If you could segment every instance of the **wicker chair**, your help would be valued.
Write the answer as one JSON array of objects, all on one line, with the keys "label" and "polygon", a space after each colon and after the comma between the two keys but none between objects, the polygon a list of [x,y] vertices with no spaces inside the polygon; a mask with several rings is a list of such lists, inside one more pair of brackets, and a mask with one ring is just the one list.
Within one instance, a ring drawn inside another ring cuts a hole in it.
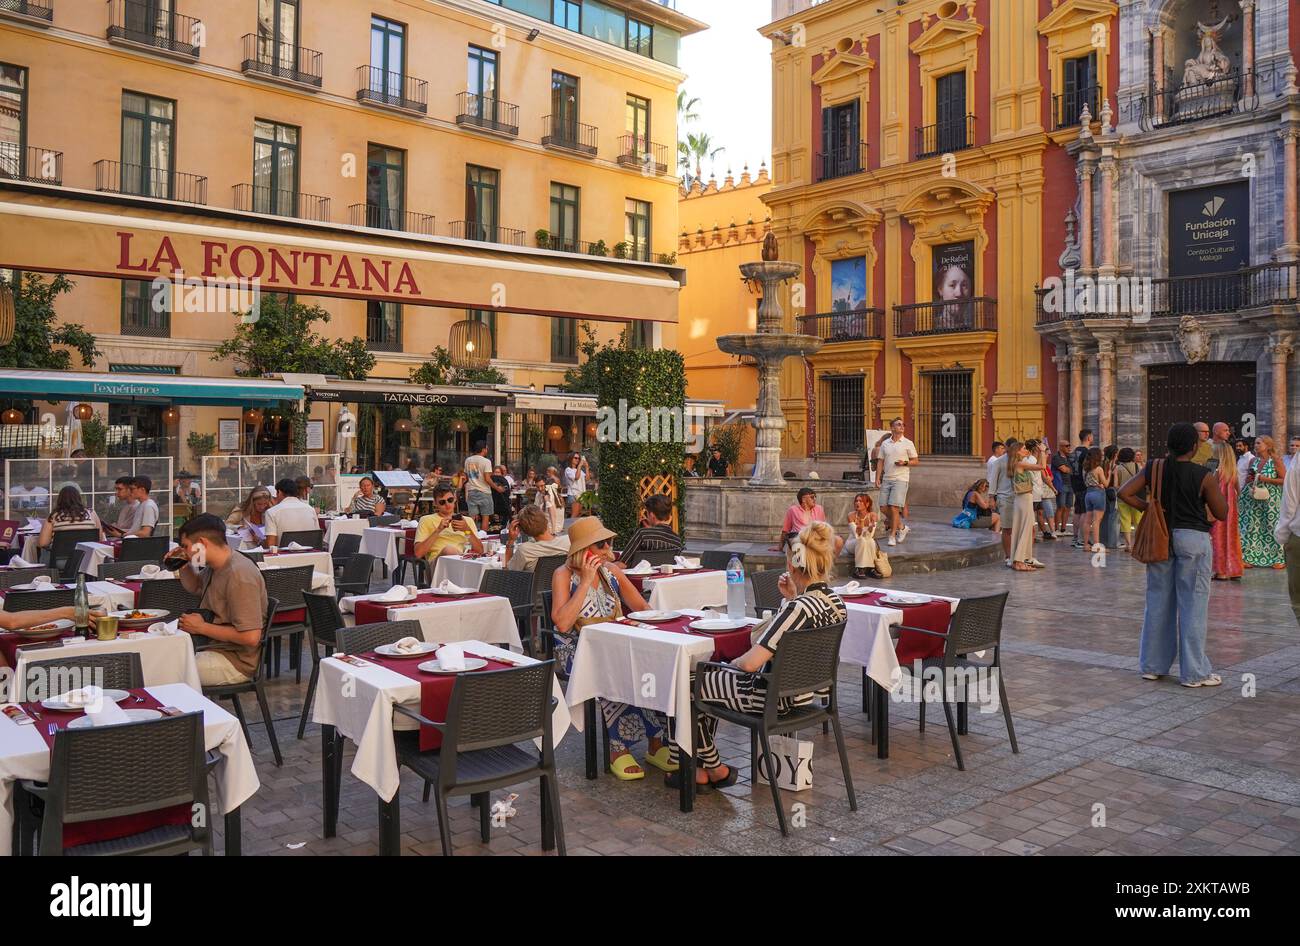
[{"label": "wicker chair", "polygon": [[413,620],[395,621],[377,622],[370,624],[338,628],[336,632],[337,649],[345,654],[354,654],[372,651],[378,646],[395,643],[406,637],[423,638],[420,622]]},{"label": "wicker chair", "polygon": [[265,551],[260,549],[241,550],[238,552],[247,557],[255,564],[259,565],[264,563]]},{"label": "wicker chair", "polygon": [[136,689],[145,685],[139,652],[119,652],[64,657],[27,662],[25,667],[23,692],[29,700],[39,700],[56,696],[70,688],[75,688],[86,684],[72,682],[75,678],[92,679],[95,685],[110,689]]},{"label": "wicker chair", "polygon": [[35,567],[0,571],[0,590],[6,590],[18,584],[28,584],[38,577],[48,577],[52,579],[56,577],[56,570],[48,565]]},{"label": "wicker chair", "polygon": [[170,540],[167,536],[156,536],[149,537],[142,537],[123,539],[116,557],[118,562],[160,562],[170,547]]},{"label": "wicker chair", "polygon": [[77,561],[74,570],[79,564],[81,553],[76,550],[76,545],[81,542],[97,542],[101,538],[99,529],[92,528],[88,529],[66,529],[53,532],[48,564],[61,573],[70,557]]},{"label": "wicker chair", "polygon": [[768,569],[752,573],[749,577],[753,585],[756,615],[761,616],[764,611],[769,610],[774,612],[778,610],[785,600],[778,587],[783,570],[777,569]]},{"label": "wicker chair", "polygon": [[335,582],[336,596],[340,598],[345,594],[355,595],[368,593],[376,556],[366,553],[357,552],[351,556]]},{"label": "wicker chair", "polygon": [[330,551],[333,566],[336,571],[345,565],[352,556],[360,552],[361,536],[350,533],[345,533],[335,537],[333,545]]},{"label": "wicker chair", "polygon": [[[402,731],[395,734],[398,762],[432,784],[435,795],[443,856],[452,856],[447,798],[467,794],[478,806],[482,842],[490,842],[490,792],[537,778],[541,784],[542,849],[566,853],[553,747],[552,723],[554,663],[549,661],[518,668],[459,675],[453,687],[445,722],[433,721],[402,705],[393,706],[395,712],[440,730],[444,738],[440,751],[421,752],[418,732]],[[381,802],[381,853],[399,854],[399,790],[390,802]],[[531,742],[538,738],[541,742],[540,753]]]},{"label": "wicker chair", "polygon": [[[702,700],[703,672],[706,668],[736,673],[735,665],[707,662],[697,664],[692,689],[692,727],[700,714],[749,728],[751,735],[751,775],[756,771],[760,742],[764,758],[771,758],[770,735],[789,734],[828,721],[833,728],[850,808],[856,812],[857,802],[838,712],[837,689],[840,644],[845,628],[844,622],[828,626],[793,631],[783,635],[769,672],[761,674],[767,682],[764,712],[760,715],[748,714]],[[797,707],[785,716],[778,715],[779,699],[826,691],[827,701]],[[777,784],[768,780],[782,835],[788,836],[789,828]]]},{"label": "wicker chair", "polygon": [[[22,782],[23,794],[43,803],[38,853],[42,856],[177,855],[197,850],[208,856],[212,853],[212,836],[208,818],[196,821],[188,813],[193,810],[210,811],[203,714],[196,712],[180,716],[111,726],[62,731],[53,744],[49,784]],[[87,822],[180,808],[180,812],[168,823],[120,838],[64,847],[64,828]]]},{"label": "wicker chair", "polygon": [[707,569],[725,570],[733,556],[737,557],[743,566],[745,556],[745,552],[732,552],[724,550],[708,550],[701,553],[684,553],[692,557],[697,554],[700,559],[702,568]]},{"label": "wicker chair", "polygon": [[187,590],[179,580],[155,579],[142,582],[137,599],[138,607],[165,609],[169,612],[164,620],[169,621],[176,620],[183,612],[197,610],[201,603],[201,595]]},{"label": "wicker chair", "polygon": [[22,591],[8,591],[5,596],[4,609],[10,612],[41,610],[73,606],[74,589],[57,589],[56,590]]},{"label": "wicker chair", "polygon": [[392,526],[401,521],[400,516],[393,514],[386,514],[384,515],[368,517],[368,524],[370,528]]},{"label": "wicker chair", "polygon": [[620,557],[620,561],[625,563],[629,568],[635,567],[640,561],[647,561],[653,568],[666,564],[674,564],[677,556],[683,553],[674,551],[638,551],[629,559],[625,560]]},{"label": "wicker chair", "polygon": [[329,656],[337,648],[337,632],[345,623],[336,599],[327,594],[306,592],[303,596],[307,622],[309,651],[312,659],[312,665],[296,738],[303,739],[319,676],[320,647],[326,647],[325,656]]},{"label": "wicker chair", "polygon": [[305,622],[306,618],[303,593],[310,590],[314,572],[312,564],[283,568],[267,569],[262,572],[268,593],[280,602],[277,613],[264,634],[271,644],[265,655],[269,670],[274,667],[272,677],[280,674],[281,640],[286,637],[290,638],[290,666],[296,670],[295,682],[301,682],[301,642],[306,630]]},{"label": "wicker chair", "polygon": [[503,596],[509,600],[519,632],[521,641],[531,641],[530,622],[533,606],[533,575],[525,571],[501,569],[491,569],[484,572],[480,588],[481,593]]},{"label": "wicker chair", "polygon": [[121,579],[138,574],[143,563],[139,561],[104,560],[99,567],[99,576],[100,580]]},{"label": "wicker chair", "polygon": [[254,671],[250,679],[239,683],[208,686],[203,687],[203,694],[214,701],[228,697],[247,740],[251,746],[251,737],[239,697],[241,693],[253,692],[256,696],[277,766],[283,766],[283,761],[276,737],[262,678],[264,669],[264,656],[268,639],[265,629],[270,627],[279,606],[277,599],[268,595],[267,610],[264,620],[264,631],[259,642]]},{"label": "wicker chair", "polygon": [[553,627],[551,615],[552,580],[555,571],[566,563],[567,555],[549,555],[537,558],[534,567],[534,597],[537,620],[537,636],[532,653],[535,657],[539,652],[550,655],[549,635]]},{"label": "wicker chair", "polygon": [[288,532],[277,537],[277,546],[282,550],[294,542],[309,549],[316,550],[323,548],[323,532],[319,529]]},{"label": "wicker chair", "polygon": [[[964,674],[953,673],[958,668],[964,671],[987,672],[997,678],[1000,704],[1013,754],[1019,753],[1005,688],[1000,659],[1000,643],[1004,611],[1009,591],[994,595],[961,599],[952,617],[947,634],[902,625],[895,630],[907,630],[945,638],[945,652],[943,656],[922,660],[922,671],[931,668],[941,669],[943,682],[942,702],[958,769],[964,771],[965,767],[958,738],[958,726],[954,725],[952,704],[948,700],[947,681],[957,678],[970,679]],[[921,686],[920,731],[925,730],[925,688]],[[992,658],[987,661],[970,660],[966,654],[992,651]],[[964,684],[958,702],[963,702],[967,695]]]}]

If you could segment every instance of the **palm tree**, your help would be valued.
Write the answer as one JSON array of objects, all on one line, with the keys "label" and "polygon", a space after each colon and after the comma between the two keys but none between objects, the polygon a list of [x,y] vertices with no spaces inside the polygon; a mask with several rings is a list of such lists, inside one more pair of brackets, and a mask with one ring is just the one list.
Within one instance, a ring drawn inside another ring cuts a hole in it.
[{"label": "palm tree", "polygon": [[702,162],[705,158],[712,162],[726,148],[722,146],[714,147],[711,137],[708,133],[688,133],[685,145],[687,160],[694,159],[695,167],[695,177],[702,178]]},{"label": "palm tree", "polygon": [[694,110],[700,101],[698,97],[687,98],[687,90],[683,87],[678,90],[677,97],[677,126],[679,134],[678,143],[679,167],[689,175],[691,156],[685,140],[680,137],[686,126],[699,120],[699,115]]}]

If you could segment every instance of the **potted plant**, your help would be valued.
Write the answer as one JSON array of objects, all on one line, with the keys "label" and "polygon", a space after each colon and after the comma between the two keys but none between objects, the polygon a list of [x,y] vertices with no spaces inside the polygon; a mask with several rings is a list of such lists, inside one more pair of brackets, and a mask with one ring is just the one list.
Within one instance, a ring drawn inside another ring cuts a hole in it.
[{"label": "potted plant", "polygon": [[543,249],[550,249],[551,235],[547,229],[537,229],[534,234],[537,247]]},{"label": "potted plant", "polygon": [[107,452],[108,426],[99,414],[96,413],[82,423],[81,431],[83,448],[89,457],[105,457]]},{"label": "potted plant", "polygon": [[658,263],[665,265],[675,265],[677,262],[677,252],[672,252],[670,253],[662,253],[658,255]]},{"label": "potted plant", "polygon": [[204,434],[193,430],[187,437],[187,445],[191,451],[195,464],[201,467],[203,458],[216,452],[216,437],[212,434]]},{"label": "potted plant", "polygon": [[616,259],[625,260],[629,258],[630,244],[626,241],[621,241],[614,246],[614,256]]},{"label": "potted plant", "polygon": [[604,240],[598,240],[589,247],[589,255],[604,257],[608,255],[608,249]]}]

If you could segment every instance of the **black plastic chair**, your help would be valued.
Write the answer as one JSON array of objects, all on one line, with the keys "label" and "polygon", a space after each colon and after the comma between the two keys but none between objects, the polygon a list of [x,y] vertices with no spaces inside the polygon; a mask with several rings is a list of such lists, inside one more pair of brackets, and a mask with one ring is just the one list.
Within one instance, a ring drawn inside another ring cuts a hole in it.
[{"label": "black plastic chair", "polygon": [[4,609],[10,612],[41,610],[73,606],[74,589],[56,589],[55,590],[23,591],[8,591],[5,596]]},{"label": "black plastic chair", "polygon": [[[400,704],[393,711],[439,730],[444,738],[440,751],[420,752],[418,731],[395,732],[398,763],[422,777],[435,793],[441,843],[444,856],[452,856],[447,798],[467,794],[478,806],[482,842],[489,843],[491,822],[490,792],[538,778],[541,786],[542,849],[566,853],[554,753],[552,727],[554,661],[547,661],[523,667],[458,675],[452,691],[445,722],[430,720]],[[400,790],[390,802],[380,802],[381,846],[388,854],[398,854]],[[531,743],[540,738],[540,753]]]},{"label": "black plastic chair", "polygon": [[785,600],[778,586],[783,570],[779,569],[767,569],[752,573],[749,577],[753,586],[755,605],[755,613],[760,617],[765,610],[777,612]]},{"label": "black plastic chair", "polygon": [[176,620],[182,613],[200,609],[201,595],[187,590],[178,579],[150,579],[142,582],[137,599],[137,607],[165,609],[169,612],[163,620],[168,621]]},{"label": "black plastic chair", "polygon": [[258,549],[251,549],[249,550],[238,550],[240,554],[244,555],[257,565],[264,563],[265,551]]},{"label": "black plastic chair", "polygon": [[44,802],[38,853],[42,856],[175,855],[197,850],[206,855],[213,853],[210,819],[183,818],[183,823],[155,827],[130,836],[64,848],[64,826],[179,807],[210,812],[202,712],[179,716],[111,726],[61,731],[54,740],[49,784],[23,782],[23,793]]},{"label": "black plastic chair", "polygon": [[368,523],[369,527],[385,527],[394,525],[402,520],[399,515],[392,514],[386,514],[378,516],[372,516],[368,517]]},{"label": "black plastic chair", "polygon": [[214,701],[228,697],[247,740],[251,746],[251,736],[239,697],[241,693],[253,692],[256,696],[277,766],[283,766],[283,761],[275,732],[262,678],[265,664],[264,655],[268,641],[265,628],[269,628],[280,603],[273,597],[268,595],[267,610],[264,620],[264,631],[259,642],[255,668],[249,680],[237,683],[206,686],[202,689],[203,694]]},{"label": "black plastic chair", "polygon": [[342,571],[335,583],[336,597],[340,598],[345,594],[357,595],[369,592],[375,556],[371,554],[356,552],[343,567]]},{"label": "black plastic chair", "polygon": [[386,644],[392,644],[407,637],[423,638],[420,622],[413,620],[400,620],[337,628],[336,634],[337,649],[345,654],[355,654],[372,651],[377,647]]},{"label": "black plastic chair", "polygon": [[282,550],[294,542],[311,550],[318,550],[323,548],[323,531],[319,529],[287,532],[283,535],[277,536],[277,547]]},{"label": "black plastic chair", "polygon": [[533,606],[533,574],[526,571],[502,569],[489,569],[483,573],[480,589],[482,593],[501,596],[508,599],[515,618],[521,641],[531,641],[530,625]]},{"label": "black plastic chair", "polygon": [[345,565],[352,556],[360,552],[361,536],[355,534],[345,533],[335,537],[333,546],[330,552],[334,569],[337,570]]},{"label": "black plastic chair", "polygon": [[155,535],[150,537],[124,538],[115,557],[118,562],[160,562],[169,549],[171,540],[166,536]]},{"label": "black plastic chair", "polygon": [[99,579],[103,580],[118,579],[123,579],[140,573],[142,563],[137,561],[104,560],[99,567]]},{"label": "black plastic chair", "polygon": [[62,574],[69,557],[76,559],[79,566],[81,553],[76,550],[76,545],[81,542],[100,542],[100,531],[94,528],[80,529],[66,529],[53,531],[49,554],[48,564]]},{"label": "black plastic chair", "polygon": [[118,652],[62,657],[29,662],[25,664],[23,692],[28,700],[36,701],[57,696],[70,690],[91,684],[110,689],[137,689],[145,685],[139,652]]},{"label": "black plastic chair", "polygon": [[275,620],[268,627],[265,636],[271,644],[264,657],[270,670],[273,662],[273,676],[278,677],[280,672],[281,640],[286,637],[290,638],[290,666],[296,670],[295,682],[301,682],[301,641],[306,632],[303,593],[310,590],[315,566],[308,565],[262,570],[268,594],[280,602]]},{"label": "black plastic chair", "polygon": [[48,577],[53,580],[56,576],[56,570],[48,565],[35,567],[0,571],[0,590],[6,590],[18,584],[28,584],[38,577]]},{"label": "black plastic chair", "polygon": [[[1006,693],[1000,658],[1000,643],[1004,611],[1009,591],[993,595],[960,599],[951,620],[947,634],[901,625],[893,631],[905,630],[946,638],[944,657],[927,658],[922,661],[922,671],[932,667],[942,669],[942,703],[958,769],[965,771],[964,761],[958,739],[959,727],[954,724],[952,704],[948,701],[948,681],[960,678],[963,682],[957,702],[964,702],[971,671],[992,673],[997,679],[1000,703],[1013,753],[1019,752]],[[992,658],[987,662],[968,659],[967,654],[992,650]],[[925,689],[921,686],[920,731],[925,731]]]},{"label": "black plastic chair", "polygon": [[745,552],[731,552],[723,550],[709,550],[698,553],[684,553],[691,557],[699,556],[702,568],[707,569],[726,570],[733,556],[738,558],[743,566],[745,556]]},{"label": "black plastic chair", "polygon": [[[734,665],[710,662],[697,663],[692,688],[692,727],[700,714],[744,726],[751,732],[751,776],[757,785],[756,768],[760,742],[764,758],[771,758],[770,735],[791,734],[828,721],[833,728],[850,808],[856,812],[857,802],[838,712],[837,689],[840,644],[845,628],[844,622],[820,628],[809,628],[785,633],[771,664],[771,670],[760,675],[768,682],[763,715],[748,714],[702,700],[702,672],[708,668],[737,673]],[[826,692],[826,703],[813,703],[795,707],[786,716],[778,715],[780,698],[801,696]],[[788,836],[789,830],[778,786],[768,780],[782,835]]]},{"label": "black plastic chair", "polygon": [[309,651],[312,659],[312,665],[297,734],[298,740],[303,738],[319,676],[320,647],[326,647],[324,657],[332,654],[337,646],[337,631],[346,625],[335,598],[328,594],[307,592],[303,594],[307,622]]}]

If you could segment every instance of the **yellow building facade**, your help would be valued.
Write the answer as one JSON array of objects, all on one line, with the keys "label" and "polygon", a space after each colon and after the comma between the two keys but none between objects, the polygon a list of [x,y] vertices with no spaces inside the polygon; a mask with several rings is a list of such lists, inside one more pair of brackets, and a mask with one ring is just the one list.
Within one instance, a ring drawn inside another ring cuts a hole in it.
[{"label": "yellow building facade", "polygon": [[[679,40],[705,26],[653,0],[380,0],[365,6],[340,0],[42,0],[0,7],[0,204],[0,268],[69,273],[77,287],[61,301],[59,315],[96,333],[102,356],[91,370],[149,370],[187,375],[230,375],[233,366],[211,361],[212,350],[233,331],[231,311],[190,312],[173,296],[160,314],[148,305],[149,278],[185,275],[211,281],[260,276],[262,291],[284,292],[330,312],[327,337],[363,338],[379,360],[372,377],[403,379],[466,318],[490,324],[495,365],[517,386],[555,386],[577,358],[578,322],[590,321],[606,339],[629,325],[641,345],[673,346],[682,271],[672,261],[679,237],[675,97],[684,74],[676,66]],[[171,437],[216,430],[217,408],[184,408]],[[356,268],[355,278],[308,270],[316,250]],[[417,291],[397,278],[404,262],[416,267]],[[238,250],[242,239],[252,247],[244,256],[210,250],[214,242]],[[132,236],[115,243],[114,218]]]}]

